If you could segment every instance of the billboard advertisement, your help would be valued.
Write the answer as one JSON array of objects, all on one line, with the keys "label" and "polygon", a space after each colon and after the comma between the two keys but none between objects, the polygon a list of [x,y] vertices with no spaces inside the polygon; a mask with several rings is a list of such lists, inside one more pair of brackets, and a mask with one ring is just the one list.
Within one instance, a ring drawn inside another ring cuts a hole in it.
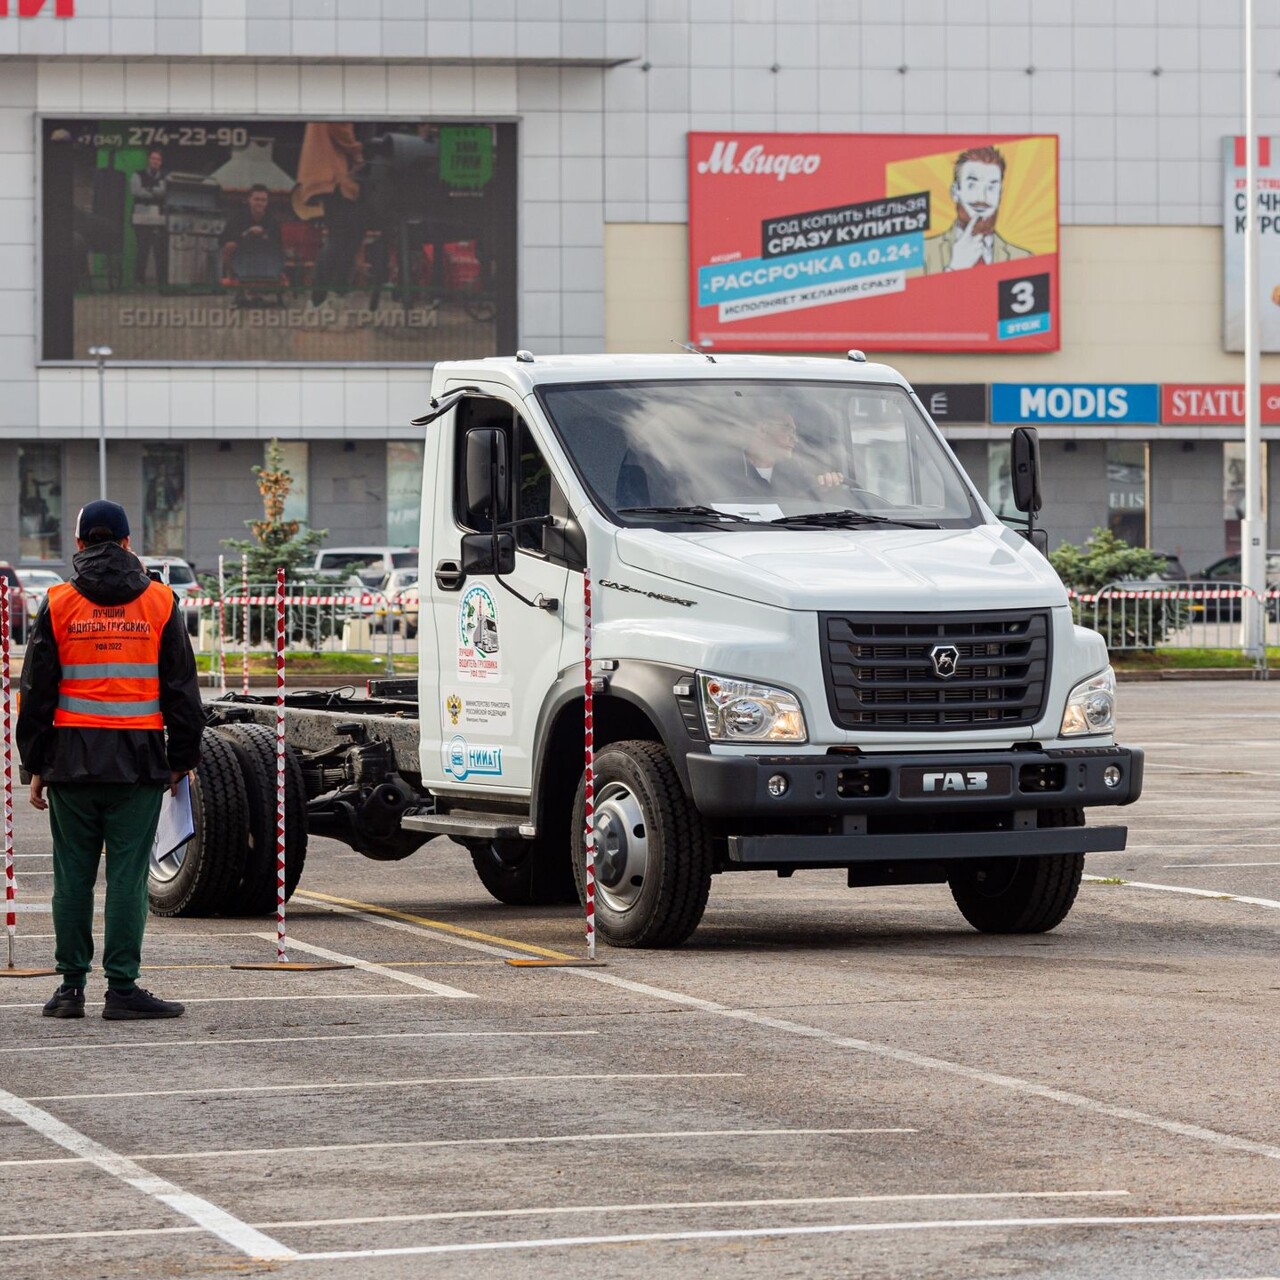
[{"label": "billboard advertisement", "polygon": [[353,122],[202,119],[42,119],[43,360],[86,360],[89,345],[109,343],[117,360],[165,363],[293,362],[398,363],[490,355],[516,343],[516,137],[514,124],[388,120]]},{"label": "billboard advertisement", "polygon": [[[1256,161],[1256,213],[1259,231],[1257,272],[1259,295],[1260,351],[1280,352],[1280,138],[1259,137]],[[1223,210],[1224,246],[1224,350],[1232,353],[1244,351],[1244,269],[1247,155],[1244,137],[1223,138],[1224,199]]]},{"label": "billboard advertisement", "polygon": [[905,351],[1052,351],[1059,347],[1058,276],[1057,140],[1056,136],[891,134],[689,133],[690,336],[697,346],[717,350],[818,351],[861,347]]}]

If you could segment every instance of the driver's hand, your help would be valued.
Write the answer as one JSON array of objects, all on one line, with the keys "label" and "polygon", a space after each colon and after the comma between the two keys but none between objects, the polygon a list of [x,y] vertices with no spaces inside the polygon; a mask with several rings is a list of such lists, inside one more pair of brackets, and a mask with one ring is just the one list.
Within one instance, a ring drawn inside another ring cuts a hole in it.
[{"label": "driver's hand", "polygon": [[844,476],[840,473],[833,471],[819,474],[816,479],[817,486],[820,488],[834,488],[844,483]]}]

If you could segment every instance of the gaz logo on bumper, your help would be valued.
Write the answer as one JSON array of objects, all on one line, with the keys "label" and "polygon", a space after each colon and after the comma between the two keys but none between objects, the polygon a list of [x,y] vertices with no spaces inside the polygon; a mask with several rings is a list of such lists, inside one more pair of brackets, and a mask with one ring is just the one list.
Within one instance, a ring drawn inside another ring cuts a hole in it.
[{"label": "gaz logo on bumper", "polygon": [[1012,791],[1012,767],[1007,765],[993,765],[980,768],[954,769],[923,767],[910,767],[901,769],[899,775],[899,794],[904,797],[914,798],[955,797],[965,795],[988,797],[1007,797]]}]

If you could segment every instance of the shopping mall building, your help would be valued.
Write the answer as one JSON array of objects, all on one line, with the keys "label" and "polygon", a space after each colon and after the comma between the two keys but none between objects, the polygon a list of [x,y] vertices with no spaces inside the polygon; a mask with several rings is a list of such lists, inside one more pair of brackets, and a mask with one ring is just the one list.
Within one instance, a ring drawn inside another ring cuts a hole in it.
[{"label": "shopping mall building", "polygon": [[[67,563],[77,507],[97,493],[99,424],[106,424],[109,492],[134,512],[139,551],[188,555],[203,570],[261,509],[251,469],[277,437],[297,478],[293,511],[341,544],[415,540],[421,448],[409,420],[424,409],[433,360],[514,352],[672,351],[672,339],[719,351],[800,351],[837,357],[857,346],[911,378],[977,484],[998,504],[1011,423],[1035,423],[1045,444],[1046,522],[1055,543],[1109,524],[1128,540],[1179,552],[1193,570],[1238,545],[1243,459],[1238,193],[1243,90],[1240,0],[628,0],[0,0],[0,560]],[[1258,95],[1262,157],[1264,350],[1280,346],[1280,153],[1280,10],[1258,4]],[[1280,353],[1262,356],[1264,439],[1280,433]],[[110,346],[101,377],[89,348]]]}]

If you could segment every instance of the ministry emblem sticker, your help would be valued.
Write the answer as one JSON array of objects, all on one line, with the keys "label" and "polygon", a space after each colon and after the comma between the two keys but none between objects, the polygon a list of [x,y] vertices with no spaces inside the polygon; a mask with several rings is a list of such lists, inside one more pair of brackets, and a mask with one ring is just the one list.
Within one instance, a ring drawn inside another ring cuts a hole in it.
[{"label": "ministry emblem sticker", "polygon": [[931,649],[929,654],[934,673],[939,679],[950,679],[956,675],[958,668],[959,651],[955,645],[936,645]]}]

